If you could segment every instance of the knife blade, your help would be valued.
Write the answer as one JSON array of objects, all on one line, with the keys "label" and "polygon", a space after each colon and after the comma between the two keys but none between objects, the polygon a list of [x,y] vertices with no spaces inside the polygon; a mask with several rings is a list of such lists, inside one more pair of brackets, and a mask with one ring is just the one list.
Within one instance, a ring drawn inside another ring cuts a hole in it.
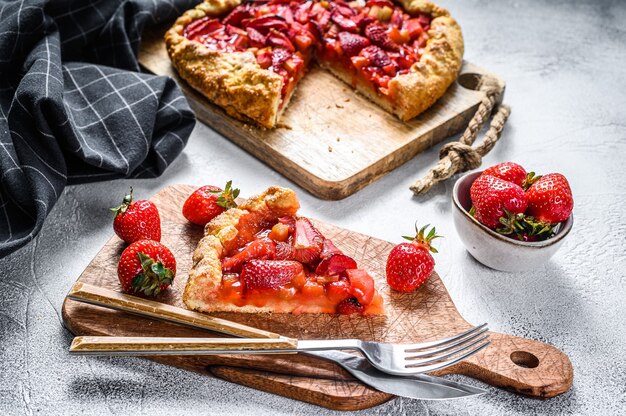
[{"label": "knife blade", "polygon": [[395,376],[380,371],[368,363],[366,359],[351,354],[333,350],[326,351],[311,351],[303,353],[335,362],[363,383],[380,391],[398,396],[423,400],[444,400],[467,397],[484,394],[486,390],[437,377],[420,374],[408,376]]}]

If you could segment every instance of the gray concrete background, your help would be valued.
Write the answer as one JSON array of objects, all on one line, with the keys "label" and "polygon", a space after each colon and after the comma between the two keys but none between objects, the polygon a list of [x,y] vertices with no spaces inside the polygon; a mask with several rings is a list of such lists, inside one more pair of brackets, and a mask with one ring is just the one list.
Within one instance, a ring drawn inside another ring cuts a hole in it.
[{"label": "gray concrete background", "polygon": [[[488,395],[459,401],[433,402],[398,399],[359,414],[596,414],[626,414],[626,271],[626,223],[621,216],[626,202],[623,174],[626,155],[626,2],[536,2],[475,0],[459,2],[441,1],[462,24],[466,41],[466,59],[500,74],[508,82],[506,100],[514,109],[501,141],[484,162],[488,165],[511,159],[539,172],[560,171],[570,179],[575,197],[575,225],[570,237],[551,262],[531,273],[500,273],[481,266],[467,254],[456,234],[450,216],[451,181],[424,197],[412,198],[408,186],[435,162],[438,149],[431,149],[355,195],[339,202],[321,201],[300,190],[303,213],[393,242],[412,229],[415,220],[433,223],[446,238],[438,242],[437,269],[462,314],[472,323],[487,321],[496,330],[551,343],[570,355],[575,371],[574,387],[568,393],[547,401],[532,400],[490,387]],[[159,180],[109,182],[67,188],[35,241],[0,262],[0,414],[135,414],[158,415],[184,414],[327,415],[335,412],[140,359],[69,357],[67,351],[71,338],[59,319],[62,301],[70,286],[112,233],[110,208],[131,183],[137,196],[148,197],[170,183],[222,184],[231,177],[246,195],[276,184],[299,188],[202,124],[197,126],[184,153]],[[468,384],[483,385],[467,378]]]}]

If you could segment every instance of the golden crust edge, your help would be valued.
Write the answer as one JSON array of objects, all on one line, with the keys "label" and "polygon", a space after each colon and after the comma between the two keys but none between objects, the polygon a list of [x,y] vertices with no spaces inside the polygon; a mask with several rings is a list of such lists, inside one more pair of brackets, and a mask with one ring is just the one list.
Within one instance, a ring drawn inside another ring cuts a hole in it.
[{"label": "golden crust edge", "polygon": [[407,12],[412,13],[421,12],[430,13],[433,17],[428,33],[430,38],[421,57],[420,61],[414,64],[410,73],[393,78],[389,83],[390,94],[393,99],[393,112],[403,121],[407,121],[417,116],[432,106],[437,100],[443,96],[451,84],[456,80],[461,69],[464,51],[464,42],[461,29],[455,19],[451,17],[447,10],[427,0],[403,0],[402,4]]}]

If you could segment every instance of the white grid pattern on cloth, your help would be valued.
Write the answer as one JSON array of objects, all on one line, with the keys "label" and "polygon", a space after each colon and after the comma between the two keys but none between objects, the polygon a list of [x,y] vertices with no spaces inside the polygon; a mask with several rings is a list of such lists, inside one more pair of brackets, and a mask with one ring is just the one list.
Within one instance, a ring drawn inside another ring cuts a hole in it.
[{"label": "white grid pattern on cloth", "polygon": [[32,239],[38,232],[46,215],[59,197],[66,184],[125,177],[157,177],[182,150],[194,124],[194,116],[172,79],[124,71],[111,67],[119,64],[124,69],[139,69],[135,56],[144,25],[160,23],[175,18],[199,0],[101,0],[54,2],[46,0],[25,0],[11,2],[0,0],[0,191],[0,258]]},{"label": "white grid pattern on cloth", "polygon": [[[105,120],[112,114],[118,110],[114,110],[110,113],[103,116],[90,102],[85,94],[84,89],[79,87],[76,91],[77,91],[92,111],[95,117],[94,123],[99,124],[103,127],[106,137],[113,145],[118,154],[124,162],[126,167],[124,174],[128,175],[130,168],[129,162],[128,160],[121,151],[118,146],[115,139],[111,134],[108,124]],[[66,70],[66,74],[70,77],[75,86],[77,85],[74,77],[71,70]],[[77,126],[79,129],[83,126]]]}]

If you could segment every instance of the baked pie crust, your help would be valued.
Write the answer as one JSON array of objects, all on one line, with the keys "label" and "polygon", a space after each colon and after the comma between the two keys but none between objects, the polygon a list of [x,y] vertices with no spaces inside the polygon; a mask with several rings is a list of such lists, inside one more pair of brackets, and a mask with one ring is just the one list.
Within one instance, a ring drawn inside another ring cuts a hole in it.
[{"label": "baked pie crust", "polygon": [[[241,0],[206,0],[193,9],[186,11],[166,33],[165,40],[172,63],[182,78],[211,101],[224,109],[231,115],[245,121],[252,121],[266,128],[274,128],[293,91],[292,87],[283,97],[285,80],[281,75],[261,67],[254,54],[250,49],[239,51],[226,51],[210,48],[198,41],[188,39],[185,35],[185,28],[193,22],[208,17],[222,18],[242,3]],[[464,47],[461,29],[446,10],[427,0],[400,0],[395,3],[410,15],[427,14],[430,18],[424,47],[419,49],[419,59],[401,74],[390,77],[383,93],[359,77],[355,77],[355,70],[338,62],[320,61],[321,65],[375,103],[404,121],[410,120],[427,109],[439,99],[456,78],[461,67]],[[297,78],[303,75],[298,73]]]}]

